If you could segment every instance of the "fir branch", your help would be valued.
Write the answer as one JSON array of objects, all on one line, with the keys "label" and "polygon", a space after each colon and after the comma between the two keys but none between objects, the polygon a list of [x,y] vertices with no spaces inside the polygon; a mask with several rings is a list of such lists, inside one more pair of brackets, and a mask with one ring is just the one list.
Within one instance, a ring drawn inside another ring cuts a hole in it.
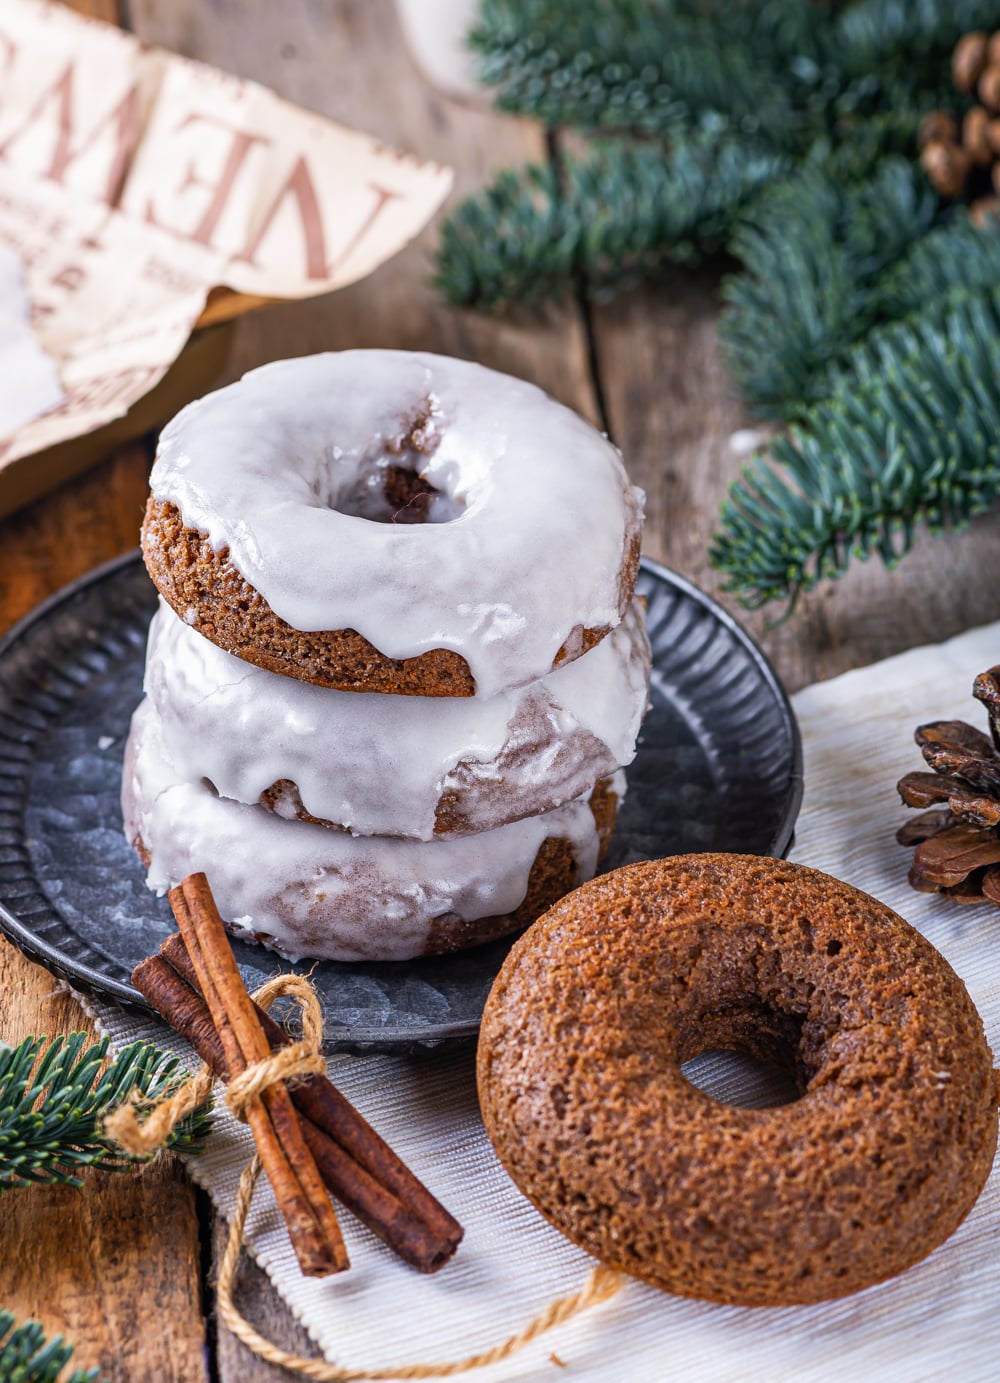
[{"label": "fir branch", "polygon": [[869,79],[890,69],[897,78],[907,73],[911,82],[922,87],[947,60],[958,39],[968,31],[983,29],[990,31],[996,28],[1000,17],[996,0],[855,0],[843,9],[836,22],[835,43],[841,67],[849,74]]},{"label": "fir branch", "polygon": [[760,457],[731,489],[711,552],[713,563],[729,576],[726,589],[740,592],[743,603],[752,609],[779,597],[791,601],[824,578],[844,572],[852,556],[865,558],[876,552],[891,567],[910,549],[920,523],[935,532],[960,526],[992,506],[1000,493],[1000,290],[970,296],[947,312],[941,322],[908,321],[886,329],[858,352],[836,382],[829,399],[810,413],[804,425],[773,445],[769,462]]},{"label": "fir branch", "polygon": [[[868,349],[892,341],[894,327],[912,317],[926,326],[943,324],[949,312],[973,303],[1000,283],[1000,236],[995,225],[990,232],[978,229],[969,220],[965,208],[955,208],[947,221],[913,242],[909,251],[887,269],[871,290],[871,314],[879,320],[863,341]],[[828,370],[818,372],[810,384],[813,397],[822,400],[834,389],[845,362],[839,359]]]},{"label": "fir branch", "polygon": [[907,138],[899,151],[913,154],[919,121],[929,110],[963,105],[952,84],[950,56],[960,35],[982,24],[992,30],[1000,20],[996,0],[866,0],[856,0],[841,11],[831,42],[840,88],[834,103],[836,138],[845,144],[867,136],[867,121],[893,119]]},{"label": "fir branch", "polygon": [[[739,0],[707,5],[696,0],[483,0],[471,38],[485,79],[496,86],[500,107],[554,124],[668,137],[670,150],[664,170],[625,138],[617,146],[621,168],[613,169],[607,156],[571,165],[564,206],[554,176],[538,166],[502,175],[476,200],[463,203],[443,227],[438,279],[451,301],[495,308],[518,298],[549,297],[574,277],[606,295],[670,260],[683,261],[724,246],[760,160],[772,154],[789,174],[800,166],[839,185],[867,179],[887,153],[912,154],[918,121],[933,105],[953,103],[948,58],[955,39],[971,23],[997,19],[984,0],[859,0],[842,7],[807,0]],[[701,216],[706,194],[686,180],[678,210],[661,205],[674,199],[675,168],[719,185],[702,237]],[[789,388],[796,403],[801,390],[791,381],[761,395],[764,409],[780,408]],[[834,360],[854,337],[838,320],[832,343]],[[716,148],[730,155],[711,170],[705,152]],[[860,320],[860,304],[844,303],[847,319]],[[736,185],[725,187],[735,165]],[[641,181],[630,188],[629,172]]]},{"label": "fir branch", "polygon": [[645,133],[674,131],[684,123],[685,109],[665,83],[653,51],[659,53],[658,23],[666,19],[669,6],[650,6],[631,0],[619,5],[597,4],[577,5],[561,0],[532,0],[520,5],[508,0],[483,0],[476,23],[469,35],[469,45],[478,58],[478,73],[483,83],[495,87],[497,108],[516,114],[529,114],[549,126],[568,124],[590,129],[628,127]]},{"label": "fir branch", "polygon": [[751,152],[735,142],[704,139],[686,142],[670,155],[655,147],[612,143],[597,146],[591,156],[567,161],[559,176],[551,166],[531,165],[522,170],[502,173],[490,187],[462,203],[443,226],[437,256],[436,284],[452,304],[498,309],[520,299],[535,303],[554,297],[582,278],[591,294],[600,297],[671,262],[691,262],[724,246],[740,209],[762,184],[781,173],[787,165],[780,156]]},{"label": "fir branch", "polygon": [[843,122],[835,138],[825,137],[817,140],[800,166],[801,172],[816,171],[836,185],[846,188],[871,178],[885,159],[895,156],[911,159],[916,148],[916,138],[919,125],[929,107],[943,103],[919,98],[908,105],[904,103],[871,113],[862,118],[853,115]]},{"label": "fir branch", "polygon": [[[80,1184],[74,1172],[87,1165],[113,1171],[133,1166],[135,1162],[103,1140],[101,1131],[104,1115],[135,1091],[145,1100],[153,1101],[172,1091],[187,1078],[177,1059],[142,1041],[121,1050],[104,1071],[100,1071],[108,1050],[107,1038],[93,1044],[83,1032],[50,1040],[27,1038],[17,1047],[0,1050],[0,1191],[37,1182]],[[168,1146],[195,1151],[211,1127],[207,1108],[178,1124]]]},{"label": "fir branch", "polygon": [[815,99],[823,84],[828,19],[823,7],[808,0],[733,0],[715,7],[684,0],[589,0],[484,0],[469,42],[478,55],[481,79],[496,88],[499,108],[535,117],[549,126],[572,125],[582,129],[667,134],[697,129],[728,130],[764,140],[781,149],[806,145],[815,132]]},{"label": "fir branch", "polygon": [[[40,1322],[29,1320],[14,1329],[15,1317],[9,1312],[0,1309],[0,1383],[58,1383],[59,1374],[72,1355],[73,1347],[64,1343],[61,1335],[48,1342]],[[65,1383],[99,1383],[98,1369],[77,1369],[65,1379]]]},{"label": "fir branch", "polygon": [[901,159],[883,161],[870,180],[845,189],[830,179],[824,168],[811,168],[757,199],[730,241],[729,250],[743,262],[743,272],[725,281],[722,296],[728,305],[719,324],[729,366],[747,399],[760,415],[788,418],[823,397],[830,368],[878,321],[882,306],[876,284],[887,268],[931,227],[940,203],[918,169]]},{"label": "fir branch", "polygon": [[981,230],[971,223],[964,208],[957,208],[948,221],[915,242],[900,262],[888,270],[878,284],[880,314],[883,319],[898,320],[914,314],[952,305],[955,295],[976,294],[1000,284],[1000,237],[996,223]]},{"label": "fir branch", "polygon": [[[917,170],[894,155],[913,156],[918,121],[931,107],[956,105],[948,58],[962,32],[998,25],[997,0],[855,0],[843,5],[642,0],[484,0],[474,44],[504,107],[557,124],[667,137],[669,154],[630,144],[567,165],[564,179],[544,167],[502,175],[493,188],[464,204],[444,228],[437,281],[454,301],[490,306],[551,295],[570,283],[605,294],[660,266],[724,247],[744,261],[744,274],[728,283],[724,328],[731,364],[758,411],[802,421],[732,488],[712,555],[749,606],[788,597],[845,568],[854,553],[894,562],[908,549],[920,523],[933,529],[960,524],[991,505],[1000,491],[1000,288],[1000,236],[978,238],[961,213],[946,213]],[[777,156],[773,188],[763,190],[755,168],[770,153]]]},{"label": "fir branch", "polygon": [[815,139],[829,133],[846,139],[857,131],[857,118],[897,110],[912,132],[922,110],[955,100],[948,78],[948,57],[958,37],[971,28],[996,26],[997,12],[992,0],[864,0],[840,8],[799,0],[740,0],[718,5],[662,0],[653,5],[634,0],[484,0],[470,38],[484,83],[496,87],[499,108],[539,119],[549,126],[570,125],[582,129],[669,135],[707,129],[747,135],[783,151],[804,154]]}]

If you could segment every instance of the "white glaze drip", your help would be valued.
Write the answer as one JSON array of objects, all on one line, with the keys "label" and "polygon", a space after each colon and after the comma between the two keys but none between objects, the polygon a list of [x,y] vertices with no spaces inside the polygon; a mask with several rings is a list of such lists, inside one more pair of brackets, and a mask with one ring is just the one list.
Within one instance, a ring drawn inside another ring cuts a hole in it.
[{"label": "white glaze drip", "polygon": [[[216,551],[228,547],[231,561],[281,619],[301,631],[355,629],[390,658],[407,658],[440,647],[465,657],[481,697],[544,676],[573,631],[617,626],[624,611],[619,578],[625,551],[642,524],[642,492],[629,485],[618,451],[586,422],[532,385],[461,360],[401,351],[349,351],[278,362],[250,372],[241,381],[186,407],[164,430],[151,482],[154,497],[177,505],[186,526],[205,532]],[[429,453],[404,458],[438,491],[426,523],[386,523],[374,497],[385,465],[399,464],[398,443],[428,410]]]},{"label": "white glaze drip", "polygon": [[[151,857],[147,884],[161,893],[193,870],[207,873],[222,915],[249,931],[266,933],[275,948],[294,959],[305,955],[342,960],[406,959],[423,953],[435,919],[454,915],[469,920],[511,913],[524,900],[531,866],[545,838],[567,838],[578,862],[580,883],[596,870],[598,842],[594,818],[586,801],[575,801],[551,812],[463,839],[420,842],[382,838],[359,838],[306,823],[287,822],[260,808],[218,798],[204,782],[183,782],[164,755],[152,706],[146,699],[134,714],[123,773],[123,810],[127,837],[141,840]],[[614,790],[624,794],[624,775],[618,774]]]},{"label": "white glaze drip", "polygon": [[[584,656],[524,688],[502,692],[491,698],[427,698],[341,692],[279,676],[236,659],[184,624],[163,601],[151,626],[144,688],[157,714],[167,754],[184,780],[208,779],[221,796],[252,805],[276,782],[293,782],[308,814],[361,834],[433,838],[438,803],[445,792],[462,794],[460,833],[485,829],[556,806],[589,790],[597,781],[630,762],[647,701],[650,655],[642,603],[636,600],[622,624]],[[291,806],[278,804],[277,811],[292,814]]]}]

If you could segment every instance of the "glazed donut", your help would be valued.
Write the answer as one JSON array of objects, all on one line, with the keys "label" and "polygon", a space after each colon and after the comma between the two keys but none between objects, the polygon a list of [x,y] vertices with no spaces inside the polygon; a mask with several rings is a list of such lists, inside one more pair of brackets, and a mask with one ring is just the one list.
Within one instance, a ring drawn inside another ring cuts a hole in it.
[{"label": "glazed donut", "polygon": [[270,812],[218,797],[204,780],[184,780],[165,756],[152,706],[144,700],[134,714],[124,763],[122,800],[125,831],[148,867],[147,885],[160,894],[194,871],[208,874],[220,911],[232,931],[263,944],[291,959],[398,960],[464,948],[524,927],[560,896],[594,873],[612,832],[618,801],[624,793],[624,774],[599,784],[593,793],[541,815],[469,837],[426,842],[380,837],[357,837],[306,822],[286,821]]},{"label": "glazed donut", "polygon": [[[560,901],[515,944],[488,998],[479,1042],[478,1077],[483,1117],[496,1150],[515,1182],[560,1230],[606,1263],[677,1294],[742,1305],[790,1305],[837,1297],[889,1277],[924,1257],[958,1227],[988,1177],[997,1141],[996,1088],[981,1021],[962,982],[939,953],[903,920],[873,898],[814,870],[766,858],[715,854],[629,865],[593,881]],[[686,1080],[682,1066],[708,1049],[733,1049],[792,1066],[802,1094],[781,1108],[749,1109],[720,1104]]]},{"label": "glazed donut", "polygon": [[618,451],[587,423],[531,385],[462,360],[397,351],[351,351],[276,362],[188,406],[162,431],[142,537],[145,561],[159,591],[186,623],[244,660],[285,675],[345,690],[486,697],[539,678],[589,649],[621,621],[630,601],[638,566],[643,494],[629,485]]},{"label": "glazed donut", "polygon": [[360,835],[406,836],[420,839],[490,830],[513,820],[543,812],[589,792],[596,782],[631,762],[648,695],[650,652],[642,603],[637,599],[621,624],[591,652],[535,683],[489,698],[426,698],[344,693],[281,677],[236,659],[188,627],[163,603],[151,626],[144,687],[156,714],[168,757],[186,781],[205,777],[220,796],[248,804],[260,802],[282,816],[342,827]]}]

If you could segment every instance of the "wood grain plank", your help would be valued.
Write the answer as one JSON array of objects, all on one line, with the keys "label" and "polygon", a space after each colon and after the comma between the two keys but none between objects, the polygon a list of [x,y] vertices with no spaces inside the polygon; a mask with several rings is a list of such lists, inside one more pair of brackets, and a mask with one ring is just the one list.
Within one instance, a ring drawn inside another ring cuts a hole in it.
[{"label": "wood grain plank", "polygon": [[123,23],[123,12],[125,0],[60,0],[68,8],[86,17],[120,25]]},{"label": "wood grain plank", "polygon": [[150,447],[137,442],[34,504],[0,521],[0,632],[62,586],[104,561],[136,547],[148,486]]},{"label": "wood grain plank", "polygon": [[972,626],[1000,619],[1000,588],[982,574],[995,568],[1000,544],[1000,525],[989,515],[946,541],[928,537],[891,573],[876,559],[855,565],[843,579],[825,583],[802,601],[788,620],[775,626],[781,607],[752,613],[742,609],[733,596],[720,592],[721,578],[708,563],[708,545],[717,525],[719,505],[746,458],[730,445],[734,432],[752,426],[744,405],[735,397],[724,368],[716,328],[718,312],[718,275],[703,271],[673,274],[656,286],[646,286],[592,311],[595,349],[611,434],[623,452],[632,477],[648,491],[645,552],[673,567],[720,600],[763,645],[789,691],[922,643],[940,641]]},{"label": "wood grain plank", "polygon": [[[243,1315],[283,1348],[309,1359],[322,1357],[306,1330],[283,1307],[264,1271],[244,1253],[239,1266],[234,1293],[235,1303]],[[236,1380],[240,1383],[287,1383],[292,1374],[263,1362],[235,1337],[223,1328],[216,1342],[216,1365],[220,1383]],[[225,1249],[229,1226],[217,1217],[213,1237],[213,1255],[215,1264],[220,1262]]]},{"label": "wood grain plank", "polygon": [[[38,1186],[3,1192],[0,1202],[5,1250],[0,1256],[0,1303],[19,1317],[40,1319],[49,1333],[62,1333],[75,1344],[74,1363],[82,1367],[99,1367],[109,1383],[154,1379],[169,1383],[195,1383],[208,1377],[204,1352],[204,1322],[200,1313],[200,1255],[193,1192],[177,1159],[166,1156],[133,1173],[86,1173],[82,1189]],[[0,940],[0,1035],[13,1044],[29,1034],[52,1034],[90,1028],[76,1000],[52,976]]]}]

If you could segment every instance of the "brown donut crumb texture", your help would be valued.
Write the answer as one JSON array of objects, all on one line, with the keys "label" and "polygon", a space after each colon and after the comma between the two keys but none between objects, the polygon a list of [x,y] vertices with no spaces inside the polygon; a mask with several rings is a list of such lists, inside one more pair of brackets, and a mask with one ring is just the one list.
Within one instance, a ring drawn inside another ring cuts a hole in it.
[{"label": "brown donut crumb texture", "polygon": [[474,680],[464,659],[449,650],[433,650],[405,660],[389,659],[354,630],[306,632],[294,629],[274,613],[265,599],[241,575],[229,559],[228,548],[215,553],[206,535],[185,527],[178,508],[150,497],[142,529],[142,548],[146,566],[158,590],[179,616],[204,636],[239,658],[275,673],[342,690],[387,692],[396,694],[462,696],[475,695]]},{"label": "brown donut crumb texture", "polygon": [[[559,901],[514,945],[488,1000],[479,1043],[478,1072],[483,1119],[499,1156],[516,1183],[560,1230],[602,1261],[677,1294],[742,1305],[791,1305],[838,1297],[890,1277],[923,1258],[952,1233],[973,1205],[988,1176],[997,1143],[996,1081],[982,1023],[962,982],[939,953],[888,907],[829,876],[781,860],[704,854],[631,865],[589,882]],[[743,1050],[764,1059],[787,1059],[798,1075],[800,1098],[778,1108],[752,1110],[720,1104],[683,1077],[681,1063],[711,1048]]]},{"label": "brown donut crumb texture", "polygon": [[[179,616],[208,639],[241,659],[279,674],[341,690],[428,696],[474,696],[476,684],[465,658],[451,650],[435,649],[407,659],[389,659],[354,629],[309,632],[297,630],[277,616],[262,595],[243,578],[230,559],[226,547],[216,553],[206,535],[186,526],[176,505],[149,496],[141,536],[144,561],[158,591]],[[556,655],[554,667],[573,660],[600,641],[611,630],[576,628]],[[637,532],[628,543],[620,578],[622,615],[627,608],[638,572],[640,537]]]}]

